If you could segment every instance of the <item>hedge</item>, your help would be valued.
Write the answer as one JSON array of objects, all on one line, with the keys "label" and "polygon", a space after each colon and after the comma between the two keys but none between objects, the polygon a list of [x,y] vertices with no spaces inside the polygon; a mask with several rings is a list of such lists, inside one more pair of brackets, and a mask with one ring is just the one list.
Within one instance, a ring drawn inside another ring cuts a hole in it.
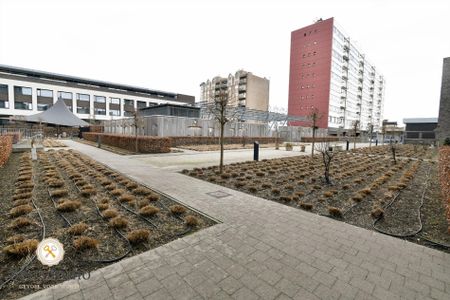
[{"label": "hedge", "polygon": [[[135,152],[135,137],[130,135],[110,134],[103,133],[83,132],[83,138],[89,141],[97,142],[99,136],[101,139],[101,143],[112,146],[131,151]],[[170,138],[160,137],[138,136],[138,153],[166,153],[170,152],[171,142]]]},{"label": "hedge", "polygon": [[[188,136],[173,136],[169,138],[171,138],[172,142],[172,147],[184,146],[193,145],[210,145],[219,144],[220,137],[210,137],[202,136],[198,137]],[[245,144],[251,144],[257,140],[260,144],[265,144],[276,143],[276,137],[224,137],[224,144],[243,144],[245,141]],[[281,143],[283,141],[282,137],[277,140]]]},{"label": "hedge", "polygon": [[311,142],[315,141],[316,142],[330,142],[339,141],[339,138],[337,137],[314,137],[316,138],[308,137],[302,137],[301,141],[304,142]]},{"label": "hedge", "polygon": [[15,144],[19,142],[21,138],[21,133],[19,132],[9,132],[1,134],[4,136],[11,136],[12,138],[12,144]]},{"label": "hedge", "polygon": [[444,146],[440,148],[439,155],[439,173],[441,188],[442,195],[445,207],[446,207],[446,212],[447,220],[449,225],[448,230],[449,235],[450,233],[450,146]]},{"label": "hedge", "polygon": [[5,136],[0,136],[0,167],[4,165],[7,161],[12,151],[12,147],[13,137],[10,135],[3,135]]}]

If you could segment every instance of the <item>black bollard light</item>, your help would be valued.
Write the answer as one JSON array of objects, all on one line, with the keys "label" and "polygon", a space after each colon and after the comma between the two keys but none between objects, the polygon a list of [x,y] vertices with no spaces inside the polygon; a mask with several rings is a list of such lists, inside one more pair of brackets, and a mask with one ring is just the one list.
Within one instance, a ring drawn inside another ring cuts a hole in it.
[{"label": "black bollard light", "polygon": [[378,139],[376,139],[375,144],[377,147],[378,143]]},{"label": "black bollard light", "polygon": [[253,159],[256,161],[260,160],[259,159],[259,144],[256,140],[254,143],[254,154]]},{"label": "black bollard light", "polygon": [[346,144],[346,151],[350,150],[349,149],[349,145],[350,143],[347,139]]}]

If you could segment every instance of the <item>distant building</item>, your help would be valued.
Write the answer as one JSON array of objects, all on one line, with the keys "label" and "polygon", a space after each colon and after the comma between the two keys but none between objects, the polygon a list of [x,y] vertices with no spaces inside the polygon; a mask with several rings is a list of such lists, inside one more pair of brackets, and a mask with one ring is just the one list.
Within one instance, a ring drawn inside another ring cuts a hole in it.
[{"label": "distant building", "polygon": [[165,104],[160,105],[147,107],[145,108],[141,108],[139,111],[140,116],[166,116],[183,117],[196,118],[200,118],[200,108],[196,107],[183,105]]},{"label": "distant building", "polygon": [[437,126],[438,118],[407,118],[402,120],[406,126],[404,136],[404,143],[417,144],[434,144],[436,140],[435,130]]},{"label": "distant building", "polygon": [[403,136],[405,128],[404,127],[400,127],[396,121],[392,121],[384,120],[383,119],[382,124],[381,132],[384,133],[384,141],[387,142],[391,142],[389,141],[396,142],[402,142],[403,140]]},{"label": "distant building", "polygon": [[[369,62],[365,54],[336,25],[333,18],[325,20],[321,19],[313,24],[291,32],[290,72],[288,114],[292,116],[309,116],[313,109],[317,109],[322,116],[318,122],[318,128],[328,128],[329,134],[344,134],[350,131],[355,121],[360,121],[360,130],[368,132],[373,124],[373,132],[380,132],[381,122],[383,113],[385,86],[385,80],[373,64]],[[304,126],[310,125],[300,121],[289,124]]]},{"label": "distant building", "polygon": [[256,76],[249,72],[243,70],[239,70],[234,75],[230,74],[226,78],[217,76],[200,84],[201,91],[200,96],[200,101],[210,102],[214,101],[215,91],[219,89],[226,89],[229,97],[229,105],[245,107],[251,109],[264,111],[268,111],[269,105],[269,87],[270,81],[266,78]]},{"label": "distant building", "polygon": [[22,68],[0,65],[0,124],[8,121],[9,117],[20,116],[29,116],[48,109],[59,99],[63,99],[67,107],[78,117],[83,119],[108,120],[129,117],[137,109],[164,103],[181,104],[195,104],[195,97],[186,95],[167,92],[132,86],[70,76]]},{"label": "distant building", "polygon": [[436,130],[437,138],[442,143],[446,138],[450,138],[450,57],[444,58],[443,63],[443,68],[441,89],[440,102],[439,115],[438,122],[438,126]]}]

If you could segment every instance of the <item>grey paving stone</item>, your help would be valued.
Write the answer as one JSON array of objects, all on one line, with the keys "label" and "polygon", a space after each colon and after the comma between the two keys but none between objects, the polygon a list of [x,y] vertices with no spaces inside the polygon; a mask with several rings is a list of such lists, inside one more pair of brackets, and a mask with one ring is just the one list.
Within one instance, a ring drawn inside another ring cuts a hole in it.
[{"label": "grey paving stone", "polygon": [[234,278],[235,277],[230,276],[218,283],[218,286],[229,295],[231,295],[236,291],[244,285],[239,281]]},{"label": "grey paving stone", "polygon": [[106,283],[104,283],[104,284],[92,287],[88,289],[83,289],[82,292],[84,298],[87,299],[94,299],[99,300],[108,299],[112,298],[112,294],[110,289]]},{"label": "grey paving stone", "polygon": [[133,298],[141,297],[142,298],[132,281],[128,281],[121,284],[122,285],[113,286],[109,285],[110,288],[114,299],[125,299],[135,295]]},{"label": "grey paving stone", "polygon": [[292,297],[294,297],[299,290],[299,286],[295,284],[289,280],[285,278],[282,278],[275,286],[276,290],[277,289],[287,296]]},{"label": "grey paving stone", "polygon": [[144,297],[145,300],[153,300],[170,299],[174,299],[170,294],[168,291],[163,288],[161,288],[153,293]]},{"label": "grey paving stone", "polygon": [[247,288],[246,287],[242,287],[242,288],[235,292],[232,296],[233,299],[240,300],[248,300],[259,299],[259,296]]},{"label": "grey paving stone", "polygon": [[137,284],[136,287],[140,294],[145,297],[146,296],[151,294],[157,291],[162,288],[162,285],[160,281],[159,282],[156,278],[152,278],[143,281]]},{"label": "grey paving stone", "polygon": [[282,277],[277,273],[271,270],[267,269],[257,275],[258,277],[259,278],[265,281],[271,285],[272,286],[276,284]]},{"label": "grey paving stone", "polygon": [[213,282],[208,280],[201,282],[200,284],[194,287],[195,291],[203,297],[203,298],[208,299],[213,299],[216,294],[220,292],[221,289]]},{"label": "grey paving stone", "polygon": [[270,300],[277,298],[277,296],[281,294],[281,292],[268,284],[264,283],[265,284],[259,285],[255,290],[254,288],[254,292],[258,295],[263,299]]}]

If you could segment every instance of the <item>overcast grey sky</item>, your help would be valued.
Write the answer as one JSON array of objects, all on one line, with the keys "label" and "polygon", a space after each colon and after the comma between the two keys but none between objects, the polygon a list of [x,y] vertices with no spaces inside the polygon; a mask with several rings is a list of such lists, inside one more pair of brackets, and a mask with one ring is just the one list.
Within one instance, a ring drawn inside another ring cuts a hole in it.
[{"label": "overcast grey sky", "polygon": [[384,118],[400,121],[405,117],[437,117],[443,58],[450,56],[450,0],[405,1],[383,0],[349,0],[345,1],[321,0],[306,1],[270,0],[248,1],[242,0],[156,0],[152,1],[72,0],[0,0],[0,64],[4,64],[157,89],[199,96],[201,82],[217,75],[226,75],[241,68],[270,79],[270,106],[287,107],[288,96],[290,32],[310,24],[317,18],[335,17],[337,22],[352,39],[357,41],[361,49],[384,75],[387,81]]}]

